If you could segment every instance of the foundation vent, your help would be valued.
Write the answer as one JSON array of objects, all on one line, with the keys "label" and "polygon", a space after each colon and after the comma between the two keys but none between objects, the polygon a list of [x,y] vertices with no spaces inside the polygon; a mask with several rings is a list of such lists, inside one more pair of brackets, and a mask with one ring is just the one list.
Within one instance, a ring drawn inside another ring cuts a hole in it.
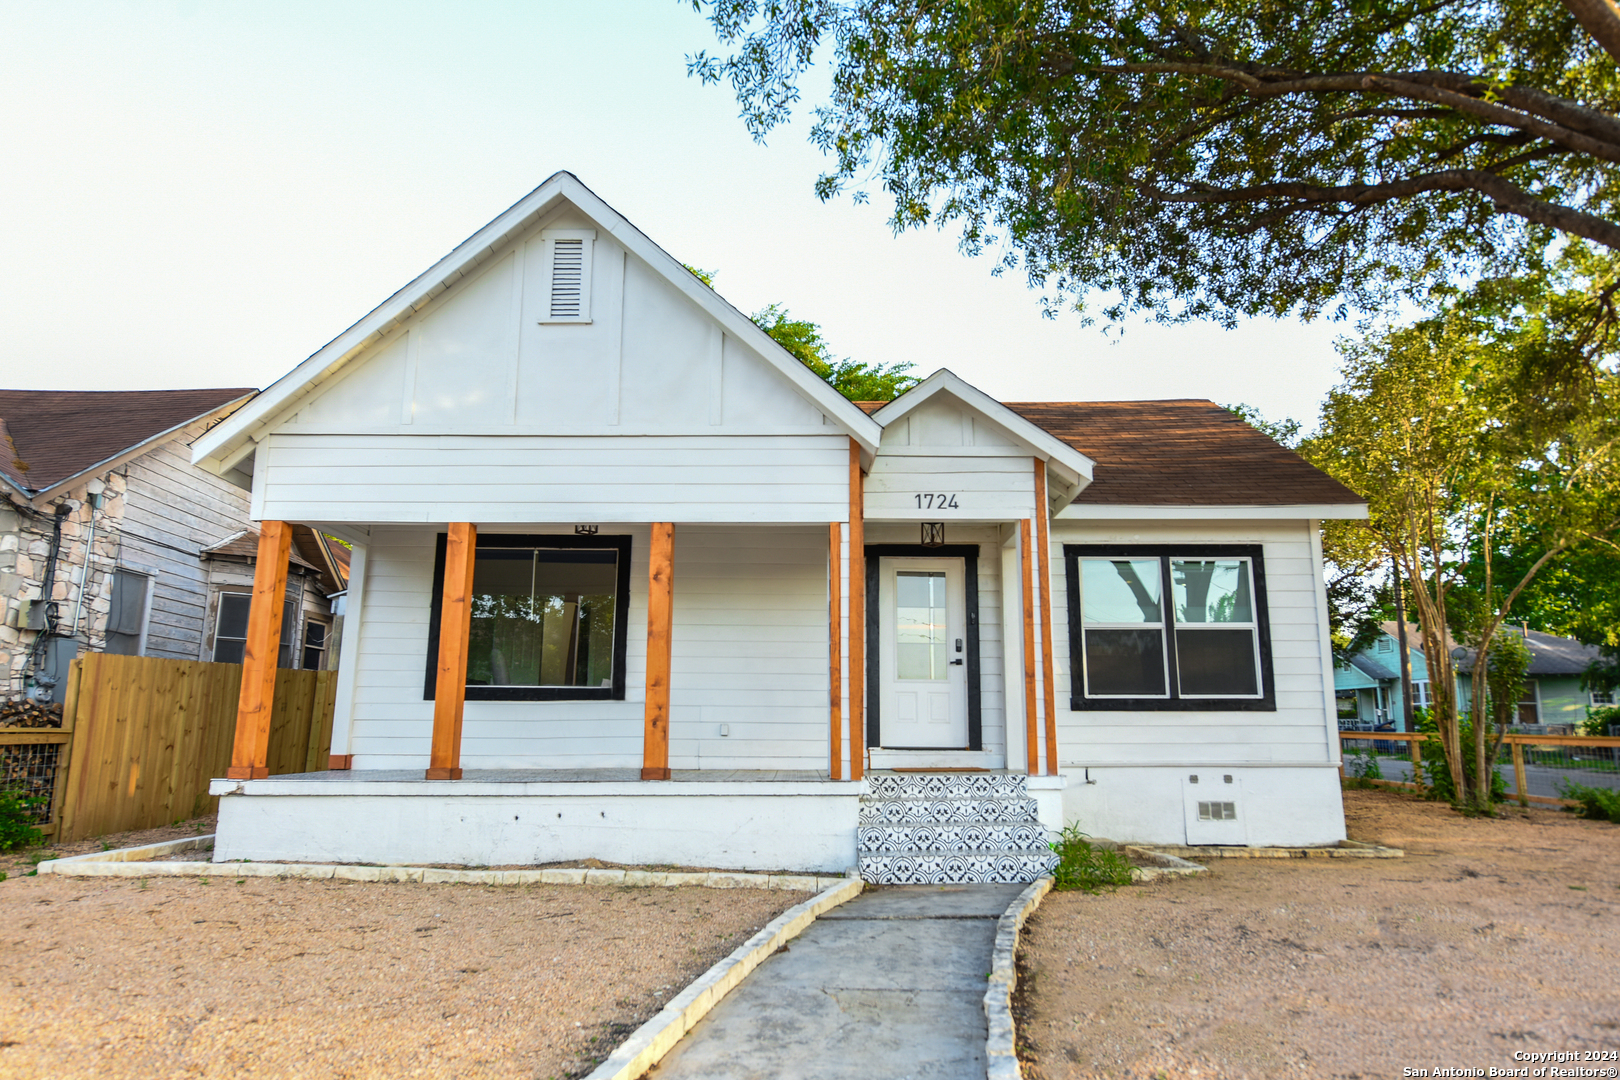
[{"label": "foundation vent", "polygon": [[1234,802],[1215,802],[1199,801],[1198,806],[1198,816],[1200,821],[1234,821],[1237,817]]}]

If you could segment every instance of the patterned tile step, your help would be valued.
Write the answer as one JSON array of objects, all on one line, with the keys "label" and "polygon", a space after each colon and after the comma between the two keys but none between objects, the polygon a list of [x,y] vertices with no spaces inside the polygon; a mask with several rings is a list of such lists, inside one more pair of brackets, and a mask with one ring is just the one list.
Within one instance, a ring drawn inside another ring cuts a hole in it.
[{"label": "patterned tile step", "polygon": [[957,824],[1032,824],[1038,821],[1036,801],[1032,799],[930,799],[879,799],[862,798],[857,822],[862,825]]},{"label": "patterned tile step", "polygon": [[1040,856],[999,853],[965,853],[948,855],[905,854],[862,856],[857,860],[861,877],[869,883],[894,885],[913,884],[1023,883],[1035,880],[1055,865],[1056,855]]},{"label": "patterned tile step", "polygon": [[968,851],[1002,850],[1044,855],[1048,850],[1048,830],[1040,824],[995,824],[973,823],[958,825],[863,825],[858,828],[857,843],[859,852],[875,854],[906,852],[950,853]]},{"label": "patterned tile step", "polygon": [[878,799],[913,799],[968,798],[1023,799],[1027,793],[1026,778],[1020,775],[960,773],[900,774],[871,773],[867,777],[870,794]]}]

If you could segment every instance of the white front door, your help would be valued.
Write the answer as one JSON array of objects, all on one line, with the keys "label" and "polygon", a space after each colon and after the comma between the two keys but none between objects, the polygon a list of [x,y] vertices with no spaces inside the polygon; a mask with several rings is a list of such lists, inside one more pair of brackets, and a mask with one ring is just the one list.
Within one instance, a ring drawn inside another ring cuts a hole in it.
[{"label": "white front door", "polygon": [[879,735],[883,748],[962,749],[968,748],[966,636],[963,559],[955,558],[882,557],[879,561],[880,702]]}]

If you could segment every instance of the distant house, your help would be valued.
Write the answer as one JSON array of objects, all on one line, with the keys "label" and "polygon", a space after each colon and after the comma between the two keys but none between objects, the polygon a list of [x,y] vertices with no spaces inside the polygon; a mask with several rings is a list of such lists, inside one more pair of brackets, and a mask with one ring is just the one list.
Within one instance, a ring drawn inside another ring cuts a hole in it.
[{"label": "distant house", "polygon": [[[0,698],[53,699],[74,656],[90,651],[173,658],[238,661],[257,541],[245,492],[228,480],[191,465],[189,444],[252,397],[252,388],[83,392],[0,390],[0,632]],[[296,537],[296,557],[287,592],[290,609],[282,665],[331,667],[334,618],[330,596],[344,589],[347,551],[305,528]]]},{"label": "distant house", "polygon": [[[1574,726],[1585,719],[1588,706],[1614,704],[1614,695],[1583,690],[1580,684],[1583,671],[1598,655],[1599,649],[1568,638],[1506,626],[1498,632],[1523,635],[1532,657],[1524,699],[1518,704],[1520,726]],[[1368,729],[1391,723],[1394,730],[1410,730],[1400,705],[1398,626],[1394,621],[1382,623],[1379,636],[1368,648],[1335,667],[1334,680],[1341,726]],[[1430,680],[1419,626],[1408,623],[1407,634],[1414,707],[1427,709],[1431,703]],[[1468,653],[1458,663],[1459,700],[1465,708],[1471,699],[1472,656]]]}]

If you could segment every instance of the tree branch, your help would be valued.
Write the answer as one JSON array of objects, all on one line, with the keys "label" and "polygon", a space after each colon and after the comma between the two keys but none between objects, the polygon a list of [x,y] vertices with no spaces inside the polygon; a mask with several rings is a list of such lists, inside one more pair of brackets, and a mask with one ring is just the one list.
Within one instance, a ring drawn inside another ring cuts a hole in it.
[{"label": "tree branch", "polygon": [[1301,210],[1331,204],[1367,206],[1432,191],[1478,191],[1491,199],[1497,210],[1620,250],[1620,226],[1593,214],[1536,199],[1517,185],[1495,174],[1481,170],[1442,170],[1381,184],[1356,184],[1327,187],[1300,182],[1282,182],[1228,190],[1169,192],[1143,184],[1139,189],[1144,195],[1162,202],[1208,204],[1259,202],[1275,199],[1293,200]]},{"label": "tree branch", "polygon": [[1451,108],[1459,112],[1473,115],[1492,123],[1516,128],[1579,152],[1620,164],[1620,146],[1496,104],[1444,89],[1384,76],[1370,75],[1363,80],[1363,86],[1384,90],[1405,97]]},{"label": "tree branch", "polygon": [[1565,5],[1599,45],[1616,61],[1620,63],[1620,10],[1612,0],[1564,0]]}]

